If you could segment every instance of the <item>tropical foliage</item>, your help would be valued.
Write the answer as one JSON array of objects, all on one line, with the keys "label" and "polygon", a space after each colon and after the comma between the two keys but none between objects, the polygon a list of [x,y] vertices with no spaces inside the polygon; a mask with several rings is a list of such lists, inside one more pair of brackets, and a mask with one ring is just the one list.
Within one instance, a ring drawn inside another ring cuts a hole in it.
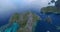
[{"label": "tropical foliage", "polygon": [[60,14],[60,10],[59,10],[54,6],[49,6],[41,8],[41,12],[46,13],[51,13]]},{"label": "tropical foliage", "polygon": [[[28,11],[26,12],[18,14],[20,13],[14,13],[11,17],[8,24],[5,25],[0,28],[0,30],[4,31],[5,30],[12,26],[13,23],[17,23],[19,26],[19,30],[18,28],[17,32],[27,32],[25,31],[27,28],[28,19],[30,22],[29,18],[30,17],[32,17],[32,25],[35,24],[33,23],[37,22],[38,19],[39,21],[39,16],[38,16],[30,11]],[[32,14],[31,15],[31,16],[28,15]],[[30,26],[32,27],[34,26],[32,26]],[[28,23],[28,25],[29,25],[29,24]],[[2,29],[3,28],[5,29]],[[30,24],[31,24],[31,23],[30,23]]]}]

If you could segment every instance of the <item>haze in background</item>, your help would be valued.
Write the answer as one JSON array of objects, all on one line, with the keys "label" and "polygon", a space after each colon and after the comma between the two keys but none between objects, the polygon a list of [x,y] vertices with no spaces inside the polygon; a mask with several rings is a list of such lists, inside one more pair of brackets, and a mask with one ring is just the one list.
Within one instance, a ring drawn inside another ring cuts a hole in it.
[{"label": "haze in background", "polygon": [[40,12],[40,8],[43,7],[48,6],[48,2],[52,1],[50,0],[0,0],[0,21],[1,19],[0,23],[2,20],[2,22],[6,22],[4,21],[8,19],[5,19],[10,16],[12,15],[10,14],[13,14],[15,12],[19,12],[29,10],[34,9],[32,10]]},{"label": "haze in background", "polygon": [[0,12],[6,12],[12,10],[10,9],[15,9],[16,10],[18,8],[22,9],[21,10],[25,8],[25,9],[32,8],[32,7],[35,8],[40,8],[44,6],[47,6],[48,4],[48,2],[52,1],[50,0],[0,0]]},{"label": "haze in background", "polygon": [[[34,29],[35,31],[40,31],[40,29],[39,28],[41,28],[41,31],[45,30],[44,31],[48,31],[48,32],[51,31],[52,32],[52,29],[53,29],[53,31],[57,32],[59,27],[60,28],[59,24],[60,24],[60,21],[59,21],[60,20],[59,17],[60,15],[57,15],[57,13],[56,14],[54,12],[50,14],[50,13],[46,13],[46,14],[43,13],[43,14],[40,13],[40,10],[42,7],[45,7],[48,6],[47,8],[48,8],[48,10],[50,11],[50,9],[52,9],[54,11],[53,9],[55,9],[54,7],[53,7],[49,9],[49,7],[54,6],[55,5],[55,3],[51,3],[51,0],[2,0],[0,2],[1,5],[0,5],[0,11],[1,13],[0,13],[0,26],[7,24],[9,22],[9,20],[13,13],[15,12],[21,13],[22,14],[22,16],[28,16],[28,18],[25,17],[21,17],[25,19],[26,18],[26,20],[29,20],[27,23],[29,24],[29,23],[31,24],[32,22],[30,23],[30,20],[32,20],[32,18],[34,18],[33,20],[35,19],[36,20],[35,18],[35,14],[34,17],[32,17],[34,15],[30,13],[27,13],[31,15],[28,15],[24,13],[23,15],[22,12],[24,12],[24,11],[29,11],[29,10],[36,14],[36,15],[41,16],[37,18],[40,18],[41,20],[38,20],[38,22],[37,22],[37,29],[36,30]],[[24,25],[23,27],[25,26],[25,29],[26,27],[32,28],[30,27],[31,25],[27,25],[27,26]],[[15,17],[18,17],[19,16],[19,14],[14,15]],[[13,19],[12,21],[18,19],[18,18],[14,19],[14,17],[12,18]],[[51,3],[49,6],[48,3]],[[46,9],[42,9],[42,10],[46,10]],[[23,24],[27,24],[22,22]],[[22,19],[19,17],[19,19]],[[18,20],[18,22],[20,21]],[[21,24],[21,22],[19,24]],[[15,26],[15,24],[13,26]],[[41,26],[40,24],[42,24]],[[56,9],[56,10],[58,10]],[[23,21],[21,20],[21,21]],[[33,26],[34,26],[35,24]],[[25,30],[23,29],[23,30]],[[56,0],[55,0],[56,1]],[[53,9],[52,9],[53,8]],[[44,12],[44,11],[43,11]],[[49,17],[48,16],[49,16]],[[25,22],[25,21],[24,21]],[[34,22],[34,21],[33,21]],[[35,28],[35,27],[34,27]],[[16,31],[16,30],[15,30]],[[20,30],[19,31],[20,31]],[[59,31],[60,31],[60,30]]]}]

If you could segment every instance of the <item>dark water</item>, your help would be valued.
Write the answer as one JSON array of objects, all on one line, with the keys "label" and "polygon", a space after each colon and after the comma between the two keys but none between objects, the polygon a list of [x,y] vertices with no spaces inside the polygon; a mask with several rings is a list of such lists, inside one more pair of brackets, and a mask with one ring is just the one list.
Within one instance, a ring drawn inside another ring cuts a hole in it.
[{"label": "dark water", "polygon": [[[43,19],[44,19],[48,16],[50,16],[52,20],[52,24],[50,24],[46,22],[42,21],[44,20],[39,20],[39,22],[37,24],[35,32],[44,32],[48,31],[53,32],[60,32],[60,30],[58,30],[57,31],[56,26],[60,26],[60,15],[51,13],[52,14],[43,14],[39,12],[34,11],[36,12],[32,11],[35,13]],[[12,14],[9,14],[11,15],[7,15],[4,19],[4,16],[2,19],[0,16],[0,26],[7,24]]]},{"label": "dark water", "polygon": [[37,24],[35,32],[48,32],[46,31],[55,32],[60,32],[60,30],[58,30],[56,26],[60,26],[60,15],[56,14],[47,14],[43,15],[39,14],[39,16],[43,19],[47,16],[50,16],[52,20],[52,24],[50,24],[44,21],[45,20],[39,20],[39,22]]},{"label": "dark water", "polygon": [[20,12],[13,10],[15,11],[12,10],[5,13],[1,14],[0,15],[0,27],[6,24],[8,24],[9,21],[11,16],[16,12],[21,13],[22,13],[22,11],[18,11]]},{"label": "dark water", "polygon": [[4,17],[0,17],[0,27],[6,24],[8,24],[10,18],[12,14],[10,15],[4,15]]}]

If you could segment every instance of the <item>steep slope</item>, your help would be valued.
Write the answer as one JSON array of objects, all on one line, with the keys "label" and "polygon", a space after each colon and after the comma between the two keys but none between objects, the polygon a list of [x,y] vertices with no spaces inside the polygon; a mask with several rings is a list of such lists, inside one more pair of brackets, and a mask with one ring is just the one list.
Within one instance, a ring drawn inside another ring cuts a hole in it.
[{"label": "steep slope", "polygon": [[[21,14],[17,13],[14,13],[11,17],[8,24],[5,25],[0,28],[1,31],[3,31],[9,28],[15,29],[11,27],[15,22],[20,26],[18,27],[19,29],[15,31],[20,32],[32,32],[33,26],[36,21],[37,23],[37,20],[41,20],[38,18],[40,17],[30,11],[26,11],[28,12],[19,13]],[[16,26],[17,26],[17,25],[16,24]],[[16,28],[16,27],[15,26],[15,28]],[[2,28],[3,28],[3,29],[2,30]]]}]

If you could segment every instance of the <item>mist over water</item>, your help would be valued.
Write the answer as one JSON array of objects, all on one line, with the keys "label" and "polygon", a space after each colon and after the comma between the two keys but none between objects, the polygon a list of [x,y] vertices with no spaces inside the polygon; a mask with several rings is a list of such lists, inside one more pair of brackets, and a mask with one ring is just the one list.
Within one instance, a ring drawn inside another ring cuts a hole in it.
[{"label": "mist over water", "polygon": [[0,26],[6,24],[9,20],[9,18],[14,14],[12,13],[18,12],[19,13],[29,10],[36,12],[34,13],[38,12],[36,13],[40,12],[41,7],[43,7],[48,6],[48,2],[52,0],[0,0],[0,23],[1,25]]}]

